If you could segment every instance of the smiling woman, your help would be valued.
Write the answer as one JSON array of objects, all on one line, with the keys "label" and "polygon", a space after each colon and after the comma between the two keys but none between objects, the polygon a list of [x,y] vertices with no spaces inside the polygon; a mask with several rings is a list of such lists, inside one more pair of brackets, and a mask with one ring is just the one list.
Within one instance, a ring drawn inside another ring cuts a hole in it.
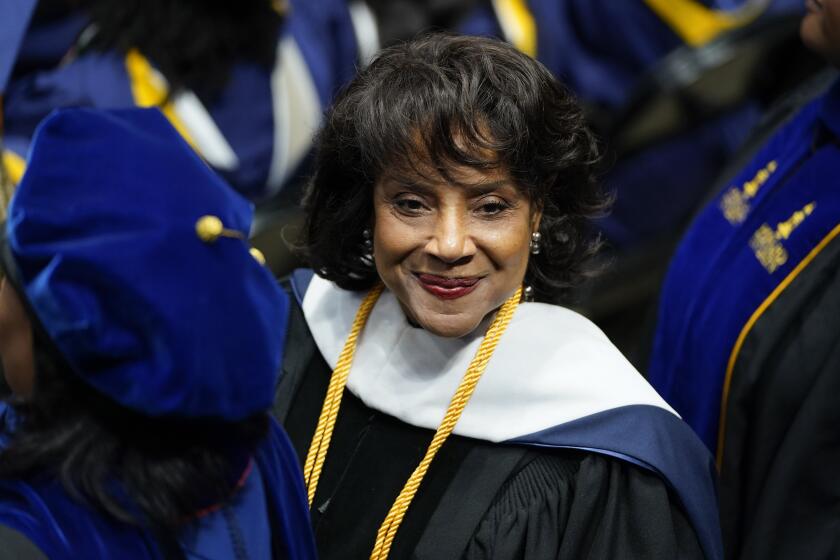
[{"label": "smiling woman", "polygon": [[710,458],[698,440],[592,323],[571,311],[549,303],[580,276],[599,243],[589,228],[589,217],[603,209],[605,199],[593,177],[598,148],[573,98],[540,64],[501,41],[434,34],[384,51],[340,95],[319,137],[316,172],[307,196],[306,255],[317,276],[304,270],[294,274],[289,289],[297,296],[275,408],[302,459],[317,543],[322,558],[666,558],[719,557],[720,548]]},{"label": "smiling woman", "polygon": [[434,181],[422,177],[395,178],[388,174],[375,183],[373,195],[374,217],[374,253],[377,273],[389,290],[397,296],[407,317],[422,328],[440,336],[459,337],[471,333],[488,314],[502,305],[523,281],[527,265],[531,235],[537,231],[541,213],[513,183],[507,174],[498,171],[489,173],[466,167],[449,170],[460,186],[454,188],[443,176]]}]

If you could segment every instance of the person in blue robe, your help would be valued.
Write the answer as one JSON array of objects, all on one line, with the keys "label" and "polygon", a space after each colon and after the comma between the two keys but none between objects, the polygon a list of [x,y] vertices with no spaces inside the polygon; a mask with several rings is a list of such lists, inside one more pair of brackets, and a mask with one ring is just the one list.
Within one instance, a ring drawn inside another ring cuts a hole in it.
[{"label": "person in blue robe", "polygon": [[721,558],[713,463],[701,443],[596,326],[575,312],[548,302],[575,280],[596,248],[589,218],[604,207],[604,197],[595,180],[596,143],[572,97],[545,67],[501,40],[432,34],[382,51],[340,96],[328,114],[317,150],[316,173],[306,196],[306,259],[312,270],[297,270],[286,284],[293,300],[282,376],[274,409],[302,460],[318,550],[322,558]]},{"label": "person in blue robe", "polygon": [[[840,553],[836,537],[834,508],[829,497],[840,491],[834,472],[840,467],[837,407],[833,399],[840,380],[838,310],[840,306],[840,191],[835,184],[840,162],[840,83],[834,83],[783,124],[698,216],[683,239],[672,262],[661,297],[649,380],[716,454],[721,476],[721,511],[728,558],[829,558]],[[812,2],[800,30],[804,42],[834,65],[840,65],[840,3],[833,1]]]},{"label": "person in blue robe", "polygon": [[359,56],[355,28],[346,4],[341,0],[274,2],[267,0],[244,3],[155,0],[88,0],[78,3],[42,1],[22,43],[14,73],[5,94],[5,164],[15,183],[23,173],[27,151],[37,124],[55,107],[119,108],[157,106],[203,158],[240,192],[253,201],[270,198],[294,183],[303,166],[322,113],[338,89],[353,76]]},{"label": "person in blue robe", "polygon": [[[637,93],[641,83],[667,54],[685,46],[698,48],[731,31],[748,26],[756,20],[800,13],[803,9],[801,0],[744,1],[694,0],[595,1],[591,0],[495,0],[483,2],[458,26],[461,32],[502,37],[545,64],[553,73],[566,83],[595,114],[594,124],[622,113]],[[704,198],[712,181],[746,138],[749,131],[758,121],[762,107],[760,99],[744,99],[741,103],[708,120],[629,153],[619,153],[618,159],[607,168],[603,182],[616,194],[610,214],[597,221],[611,245],[621,254],[656,242],[663,235],[677,235]],[[609,148],[612,139],[605,137]]]},{"label": "person in blue robe", "polygon": [[112,110],[64,109],[51,114],[35,132],[27,169],[12,200],[0,240],[0,352],[4,377],[13,392],[0,406],[0,556],[19,558],[229,559],[316,558],[300,471],[289,439],[269,414],[281,356],[289,300],[245,240],[253,218],[251,205],[226,185],[194,152],[157,109]]}]

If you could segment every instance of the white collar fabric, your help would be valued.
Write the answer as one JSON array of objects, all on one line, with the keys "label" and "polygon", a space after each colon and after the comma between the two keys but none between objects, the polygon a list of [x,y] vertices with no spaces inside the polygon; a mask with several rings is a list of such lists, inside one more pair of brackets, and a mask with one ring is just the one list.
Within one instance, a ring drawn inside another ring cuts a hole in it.
[{"label": "white collar fabric", "polygon": [[[458,435],[494,442],[506,441],[611,409],[629,405],[652,405],[677,415],[650,386],[598,327],[584,317],[566,308],[542,303],[523,303],[518,308],[454,431]],[[440,337],[409,324],[394,295],[386,289],[379,299],[359,339],[347,388],[368,406],[415,426],[435,430],[442,420],[451,398],[483,338],[483,332],[458,339]],[[343,290],[315,275],[303,299],[303,312],[318,348],[330,367],[334,368],[364,294]]]}]

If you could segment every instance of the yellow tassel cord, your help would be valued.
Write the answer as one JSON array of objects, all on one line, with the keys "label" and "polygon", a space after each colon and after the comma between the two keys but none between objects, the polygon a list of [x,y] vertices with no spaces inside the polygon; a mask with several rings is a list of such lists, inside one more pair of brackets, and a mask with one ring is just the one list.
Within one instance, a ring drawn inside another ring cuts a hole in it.
[{"label": "yellow tassel cord", "polygon": [[[441,424],[438,428],[422,460],[409,478],[379,529],[371,559],[382,560],[387,558],[398,529],[436,454],[453,431],[491,358],[521,299],[523,289],[519,288],[502,306],[498,311],[451,401]],[[381,285],[367,295],[358,310],[348,337],[331,378],[326,397],[315,433],[304,466],[304,477],[307,485],[310,507],[312,503],[338,413],[340,402],[353,360],[357,339],[383,289]]]},{"label": "yellow tassel cord", "polygon": [[12,185],[17,185],[21,180],[26,167],[26,163],[24,159],[13,152],[5,150],[0,153],[0,165],[3,165],[6,176]]},{"label": "yellow tassel cord", "polygon": [[494,0],[493,5],[504,34],[508,41],[523,53],[535,58],[537,54],[537,26],[533,15],[529,9],[525,0]]},{"label": "yellow tassel cord", "polygon": [[192,147],[197,150],[195,142],[186,126],[177,114],[173,103],[168,99],[169,93],[168,84],[157,72],[146,58],[135,49],[130,49],[125,58],[125,64],[130,83],[135,105],[139,107],[158,107],[173,126]]}]

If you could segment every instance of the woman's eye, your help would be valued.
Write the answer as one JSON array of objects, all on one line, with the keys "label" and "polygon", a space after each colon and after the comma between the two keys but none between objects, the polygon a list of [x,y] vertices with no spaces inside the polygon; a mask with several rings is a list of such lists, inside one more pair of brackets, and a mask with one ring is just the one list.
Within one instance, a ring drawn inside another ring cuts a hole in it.
[{"label": "woman's eye", "polygon": [[509,205],[502,201],[490,201],[482,204],[478,207],[478,210],[481,214],[489,216],[494,216],[499,214],[505,211],[509,208]]},{"label": "woman's eye", "polygon": [[424,204],[420,200],[407,198],[397,199],[394,203],[396,207],[400,210],[404,212],[411,213],[417,213],[422,212],[425,208]]}]

